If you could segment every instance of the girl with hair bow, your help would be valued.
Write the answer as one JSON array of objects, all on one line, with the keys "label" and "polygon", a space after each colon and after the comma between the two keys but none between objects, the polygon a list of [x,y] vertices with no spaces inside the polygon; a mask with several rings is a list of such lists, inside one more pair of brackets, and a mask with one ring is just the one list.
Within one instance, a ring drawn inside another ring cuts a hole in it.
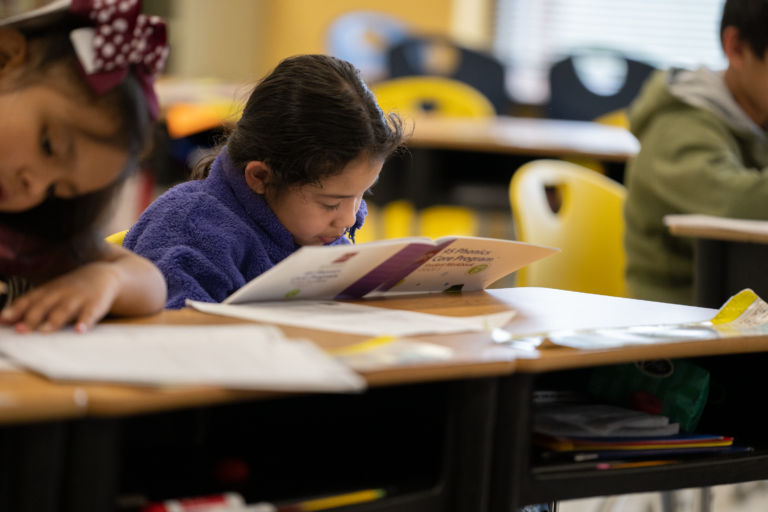
[{"label": "girl with hair bow", "polygon": [[158,18],[142,15],[140,0],[58,0],[55,9],[39,9],[40,14],[24,15],[0,20],[0,216],[0,279],[6,283],[5,307],[0,314],[0,323],[14,325],[18,331],[54,331],[71,322],[82,333],[107,314],[126,316],[151,314],[162,308],[167,293],[162,275],[150,262],[122,248],[106,243],[99,229],[124,181],[134,172],[150,138],[158,106],[152,85],[167,56],[165,24]]}]

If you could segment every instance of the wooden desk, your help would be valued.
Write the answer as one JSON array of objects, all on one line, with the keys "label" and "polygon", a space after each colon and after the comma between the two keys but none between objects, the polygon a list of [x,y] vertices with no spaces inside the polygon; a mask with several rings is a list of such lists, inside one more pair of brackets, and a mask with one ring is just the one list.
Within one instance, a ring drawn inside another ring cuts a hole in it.
[{"label": "wooden desk", "polygon": [[[189,488],[174,480],[176,473],[203,479],[193,468],[205,469],[212,458],[231,449],[229,437],[242,443],[242,454],[258,454],[266,468],[253,468],[261,497],[281,497],[279,475],[289,475],[294,492],[330,493],[341,489],[329,485],[368,485],[373,478],[387,485],[403,476],[399,495],[375,504],[349,508],[350,512],[373,510],[507,510],[536,501],[715,484],[768,477],[768,458],[758,453],[725,461],[610,472],[566,473],[534,478],[530,468],[530,396],[540,379],[555,377],[565,382],[581,368],[647,358],[714,355],[768,350],[766,337],[732,340],[727,343],[697,342],[643,348],[583,351],[560,348],[523,354],[493,343],[485,333],[467,334],[419,337],[455,348],[461,357],[453,363],[365,374],[373,388],[362,396],[334,395],[283,396],[283,400],[262,400],[279,396],[272,393],[237,393],[211,389],[157,390],[107,385],[79,385],[87,395],[89,419],[68,420],[64,486],[68,510],[99,510],[113,502],[115,494],[143,490],[161,496],[161,483],[179,494],[190,494]],[[516,309],[518,315],[506,328],[518,334],[564,328],[611,327],[706,320],[714,314],[712,310],[536,288],[513,289],[362,301],[368,305],[462,316]],[[135,321],[157,323],[226,323],[239,321],[181,310]],[[288,335],[309,335],[324,347],[335,347],[358,341],[358,337],[285,328]],[[273,458],[281,446],[293,455]],[[223,428],[222,417],[238,420]],[[205,484],[199,493],[218,490]],[[510,355],[528,356],[512,361]],[[176,441],[167,435],[176,431]]]},{"label": "wooden desk", "polygon": [[[249,501],[295,497],[312,494],[328,494],[365,487],[380,481],[391,487],[397,483],[398,495],[376,505],[378,510],[464,510],[481,508],[487,490],[493,420],[495,377],[514,372],[514,351],[490,344],[487,334],[468,338],[443,340],[456,349],[457,357],[452,363],[373,372],[364,375],[374,389],[362,395],[291,395],[261,392],[240,392],[216,389],[155,389],[103,384],[78,384],[81,398],[87,398],[88,419],[56,424],[67,431],[65,462],[39,463],[39,470],[54,476],[56,467],[64,466],[64,481],[44,494],[57,496],[61,488],[66,489],[66,510],[102,510],[110,507],[117,495],[140,491],[154,499],[220,492],[210,480],[210,459],[220,456],[229,436],[241,440],[243,453],[261,449],[261,463],[289,483],[296,479],[293,490],[279,484],[243,491]],[[462,316],[508,309],[504,302],[482,293],[378,301],[386,306]],[[248,434],[204,435],[205,456],[194,453],[200,446],[179,442],[184,448],[160,444],[162,437],[180,434],[168,425],[186,422],[204,431],[208,422],[216,423],[234,415],[250,427]],[[184,310],[166,312],[129,323],[180,324],[243,323],[239,320]],[[307,336],[326,349],[356,343],[365,337],[284,327],[287,336]],[[317,468],[318,460],[329,460],[313,485],[306,469],[280,466],[287,462],[270,450],[270,446],[289,446],[302,451],[302,466]],[[51,499],[42,505],[35,495],[24,494],[13,503],[35,503],[34,510],[58,510],[59,503]],[[306,412],[321,409],[322,416]],[[47,382],[52,391],[60,385]],[[183,475],[186,485],[175,480]]]},{"label": "wooden desk", "polygon": [[694,238],[694,296],[697,304],[706,307],[719,307],[729,298],[745,288],[750,288],[763,298],[768,298],[768,272],[764,271],[765,263],[768,259],[768,221],[725,219],[697,215],[687,216],[673,216],[669,228],[672,235]]},{"label": "wooden desk", "polygon": [[[511,512],[524,504],[596,496],[658,491],[735,483],[768,478],[768,445],[763,434],[768,415],[763,413],[764,389],[763,369],[768,360],[768,334],[731,340],[705,341],[605,350],[580,350],[558,348],[535,351],[530,359],[519,359],[515,375],[499,378],[489,510]],[[714,391],[726,390],[728,404],[709,403],[698,431],[736,436],[737,441],[758,448],[755,453],[715,456],[685,461],[674,465],[605,471],[595,470],[566,470],[543,474],[534,473],[535,462],[531,444],[532,392],[537,389],[585,390],[591,366],[626,363],[642,360],[679,357],[691,358],[711,372]],[[658,314],[659,323],[678,322],[684,317],[703,320],[715,313],[711,309],[664,305],[656,303],[541,289],[516,304],[522,313],[527,307],[533,315],[540,315],[546,304],[562,312],[566,304],[572,318],[562,320],[573,328],[587,327],[589,311],[598,308],[610,319],[610,325],[621,325],[633,320],[640,324]],[[514,297],[514,290],[503,290],[510,304],[523,297]]]},{"label": "wooden desk", "polygon": [[409,145],[416,147],[448,149],[545,157],[581,157],[613,162],[624,162],[639,151],[639,142],[631,133],[623,129],[590,122],[524,118],[499,116],[485,119],[440,119],[425,117],[416,120],[413,136],[409,141]]}]

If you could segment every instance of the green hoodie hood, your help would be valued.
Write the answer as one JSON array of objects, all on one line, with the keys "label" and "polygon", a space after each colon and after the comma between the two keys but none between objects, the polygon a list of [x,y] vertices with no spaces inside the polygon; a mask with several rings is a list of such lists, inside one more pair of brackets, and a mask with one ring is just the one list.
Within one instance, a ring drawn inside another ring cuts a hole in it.
[{"label": "green hoodie hood", "polygon": [[720,73],[702,67],[694,71],[675,69],[655,73],[645,85],[641,94],[630,110],[629,115],[631,130],[636,137],[640,138],[653,118],[664,111],[676,109],[682,104],[698,108],[712,113],[735,133],[744,138],[766,139],[766,134],[743,110],[733,98]]}]

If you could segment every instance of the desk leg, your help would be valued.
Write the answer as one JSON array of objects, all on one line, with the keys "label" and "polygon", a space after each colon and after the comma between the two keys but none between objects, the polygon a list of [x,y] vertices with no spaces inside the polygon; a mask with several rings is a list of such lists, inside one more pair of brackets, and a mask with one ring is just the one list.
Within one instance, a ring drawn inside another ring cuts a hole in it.
[{"label": "desk leg", "polygon": [[0,510],[18,512],[54,512],[58,510],[62,466],[65,425],[59,422],[5,427],[0,432]]},{"label": "desk leg", "polygon": [[443,190],[445,185],[440,175],[440,159],[442,155],[436,151],[423,148],[411,148],[412,167],[406,171],[406,177],[405,198],[409,200],[419,209],[446,202],[445,194]]},{"label": "desk leg", "polygon": [[727,255],[727,242],[705,239],[696,239],[695,244],[694,271],[694,299],[697,306],[713,308],[720,308],[727,297],[726,285],[727,280],[725,274]]},{"label": "desk leg", "polygon": [[662,512],[677,512],[677,502],[676,491],[664,491],[660,493],[661,499],[661,506]]},{"label": "desk leg", "polygon": [[490,511],[495,512],[515,512],[519,506],[525,505],[524,488],[528,475],[531,453],[531,403],[535,374],[515,374],[500,379],[497,406],[497,426],[495,431],[490,493]]},{"label": "desk leg", "polygon": [[454,418],[455,429],[453,446],[452,475],[449,479],[447,510],[456,512],[469,511],[483,512],[487,510],[491,468],[490,464],[493,453],[493,430],[496,410],[498,379],[481,379],[464,381],[456,384]]},{"label": "desk leg", "polygon": [[69,512],[103,512],[115,509],[115,499],[118,482],[119,454],[119,419],[86,419],[74,422],[70,427],[68,445],[69,455],[66,465],[65,488],[65,510]]}]

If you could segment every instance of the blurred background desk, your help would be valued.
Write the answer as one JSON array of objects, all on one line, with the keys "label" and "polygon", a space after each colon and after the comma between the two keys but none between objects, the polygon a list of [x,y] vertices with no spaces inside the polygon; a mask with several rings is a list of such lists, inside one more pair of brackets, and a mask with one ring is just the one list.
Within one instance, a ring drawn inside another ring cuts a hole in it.
[{"label": "blurred background desk", "polygon": [[504,116],[460,119],[431,118],[427,116],[415,121],[413,137],[408,141],[411,147],[470,151],[477,152],[522,155],[538,157],[570,157],[593,158],[603,161],[624,163],[639,151],[639,144],[636,138],[626,130],[593,122],[527,118]]},{"label": "blurred background desk", "polygon": [[394,159],[387,165],[373,197],[382,203],[401,198],[407,199],[420,208],[440,204],[451,204],[480,208],[509,208],[507,188],[510,180],[517,167],[537,158],[566,158],[581,163],[589,160],[604,164],[604,172],[618,181],[622,181],[625,162],[639,151],[639,144],[635,137],[625,129],[592,122],[498,116],[481,118],[435,118],[424,116],[414,120],[413,136],[409,141],[410,153],[402,160]]},{"label": "blurred background desk", "polygon": [[745,288],[750,288],[763,298],[768,298],[768,272],[765,267],[768,260],[768,221],[724,219],[699,215],[678,215],[665,218],[673,235],[694,238],[694,297],[697,305],[705,307],[719,307],[729,298]]}]

